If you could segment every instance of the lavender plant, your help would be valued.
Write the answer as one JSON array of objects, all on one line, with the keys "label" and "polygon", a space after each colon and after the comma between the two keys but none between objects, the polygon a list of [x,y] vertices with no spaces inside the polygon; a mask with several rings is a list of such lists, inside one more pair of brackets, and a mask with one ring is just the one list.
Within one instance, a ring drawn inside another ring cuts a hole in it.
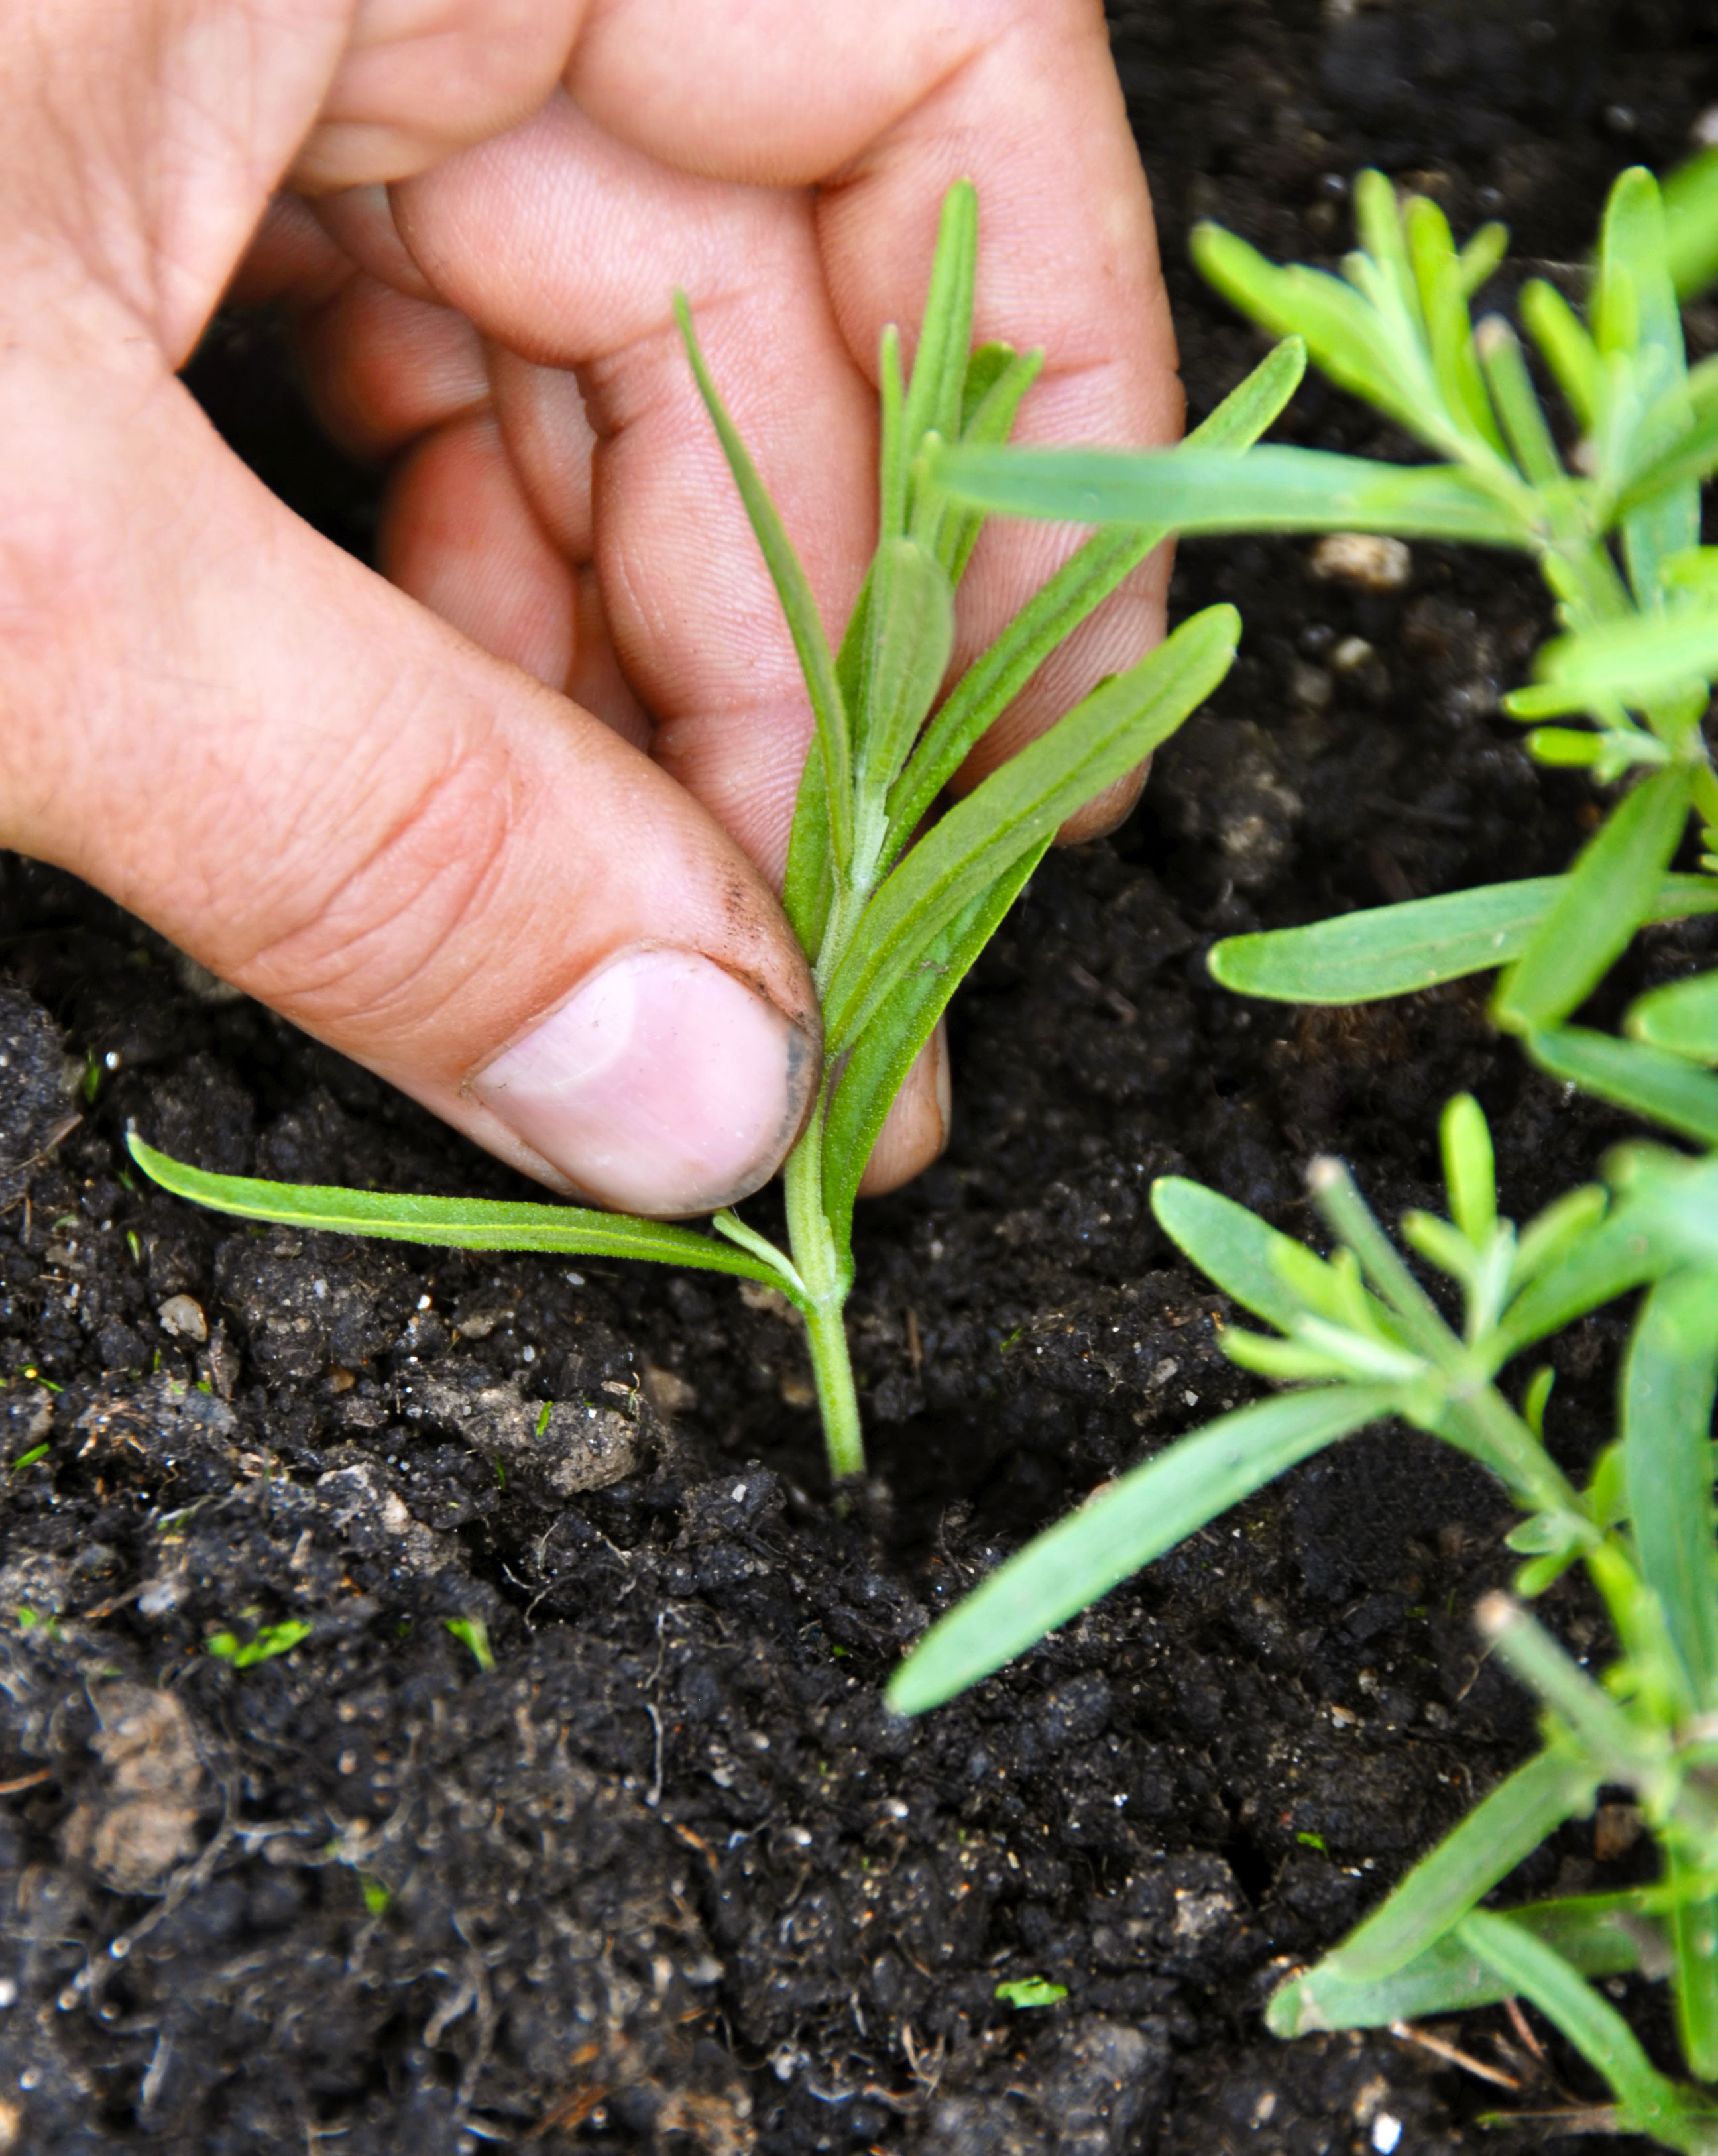
[{"label": "lavender plant", "polygon": [[[644,1259],[726,1273],[778,1290],[803,1317],[833,1476],[860,1472],[864,1463],[859,1411],[842,1313],[853,1282],[852,1208],[866,1160],[898,1088],[949,1001],[1063,823],[1170,736],[1227,672],[1240,629],[1232,607],[1207,608],[1135,666],[1103,681],[1049,731],[924,828],[951,778],[1045,658],[1166,536],[1161,521],[1091,537],[946,691],[956,588],[984,520],[952,501],[931,476],[941,443],[1000,444],[1042,364],[1042,355],[972,341],[978,208],[969,182],[948,192],[909,381],[896,329],[885,330],[879,356],[880,422],[877,548],[839,647],[831,646],[792,543],[705,366],[684,297],[676,303],[690,362],[782,603],[816,723],[792,826],[783,904],[813,969],[824,1020],[823,1064],[815,1109],[786,1167],[787,1250],[728,1210],[715,1214],[710,1232],[566,1205],[469,1200],[290,1185],[205,1172],[131,1138],[138,1164],[170,1191],[227,1213],[310,1229],[458,1247]],[[1257,439],[1293,394],[1305,354],[1293,340],[1276,350],[1199,430],[1204,448],[1233,452]]]},{"label": "lavender plant", "polygon": [[[1542,1743],[1332,1954],[1278,1990],[1267,2019],[1284,2036],[1529,1998],[1609,2082],[1613,2104],[1562,2121],[1567,2129],[1637,2131],[1692,2156],[1718,2153],[1718,1554],[1714,1536],[1712,1413],[1718,1378],[1718,1155],[1621,1147],[1600,1184],[1569,1193],[1521,1231],[1498,1214],[1490,1132],[1466,1096],[1446,1111],[1442,1138],[1450,1216],[1407,1215],[1401,1239],[1459,1293],[1464,1321],[1455,1332],[1336,1160],[1313,1163],[1311,1192],[1336,1247],[1324,1260],[1217,1194],[1177,1178],[1153,1188],[1156,1216],[1188,1257],[1274,1333],[1228,1328],[1221,1344],[1235,1363],[1293,1389],[1224,1416],[1137,1468],[1000,1568],[919,1644],[889,1687],[899,1711],[921,1712],[979,1679],[1234,1503],[1340,1437],[1393,1414],[1445,1440],[1490,1469],[1526,1515],[1509,1542],[1526,1559],[1512,1597],[1491,1596],[1477,1614],[1488,1643],[1541,1704]],[[1677,299],[1718,275],[1718,157],[1705,157],[1660,189],[1646,172],[1624,172],[1610,195],[1586,321],[1546,282],[1526,287],[1521,314],[1581,430],[1577,454],[1562,458],[1514,331],[1498,316],[1472,326],[1468,301],[1503,258],[1505,234],[1490,225],[1458,252],[1441,211],[1367,172],[1355,190],[1363,245],[1336,277],[1271,265],[1232,234],[1203,227],[1195,252],[1208,276],[1264,327],[1300,334],[1324,371],[1421,440],[1439,461],[1407,468],[1278,446],[1237,454],[1017,451],[955,444],[939,454],[936,476],[971,508],[1119,522],[1151,514],[1186,531],[1357,530],[1469,541],[1532,552],[1556,602],[1563,634],[1538,654],[1535,683],[1505,700],[1540,761],[1633,780],[1568,874],[1449,895],[1218,945],[1211,971],[1238,991],[1294,1002],[1358,1003],[1501,967],[1491,1011],[1547,1071],[1709,1147],[1718,1144],[1718,973],[1696,974],[1637,999],[1620,1040],[1568,1022],[1645,922],[1718,911],[1718,787],[1704,725],[1718,667],[1718,549],[1700,546],[1700,485],[1718,466],[1718,361],[1686,367]],[[1544,1444],[1551,1366],[1505,1392],[1505,1367],[1575,1317],[1644,1287],[1619,1381],[1618,1435],[1577,1490]],[[1481,1901],[1563,1820],[1588,1812],[1603,1784],[1633,1790],[1663,1856],[1653,1886],[1490,1911]],[[1620,1652],[1597,1683],[1523,1605],[1580,1562],[1608,1609]],[[1666,2076],[1590,1979],[1632,1971],[1669,1977],[1690,2085]],[[1692,814],[1705,844],[1694,875],[1671,872]]]},{"label": "lavender plant", "polygon": [[[1228,1508],[1341,1438],[1393,1415],[1439,1437],[1488,1468],[1525,1516],[1508,1542],[1525,1559],[1511,1597],[1493,1596],[1478,1612],[1481,1632],[1541,1707],[1541,1748],[1489,1794],[1334,1953],[1276,1992],[1267,2020],[1283,2035],[1459,2012],[1518,1994],[1533,2001],[1610,2082],[1615,2103],[1595,2124],[1646,2133],[1690,2156],[1715,2155],[1718,2084],[1718,1546],[1714,1537],[1712,1412],[1718,1374],[1718,1152],[1695,1158],[1642,1143],[1614,1152],[1601,1183],[1569,1192],[1521,1229],[1499,1214],[1490,1137],[1477,1103],[1465,1095],[1449,1103],[1442,1132],[1449,1218],[1413,1212],[1401,1221],[1402,1241],[1455,1286],[1464,1316],[1454,1330],[1336,1160],[1314,1163],[1310,1187],[1335,1247],[1325,1259],[1220,1194],[1179,1177],[1154,1185],[1152,1208],[1170,1237],[1233,1301],[1274,1328],[1269,1334],[1228,1326],[1219,1342],[1232,1362],[1292,1389],[1224,1415],[1131,1471],[1009,1559],[924,1637],[893,1676],[887,1697],[899,1712],[921,1713],[973,1684]],[[1546,1448],[1550,1363],[1505,1390],[1504,1368],[1574,1319],[1644,1286],[1621,1375],[1618,1436],[1577,1489]],[[1663,1854],[1654,1885],[1489,1911],[1481,1901],[1560,1824],[1590,1811],[1602,1784],[1631,1789]],[[1620,1653],[1597,1683],[1525,1606],[1575,1563],[1583,1564],[1608,1609]],[[1690,2087],[1664,2076],[1588,1979],[1633,1971],[1669,1977]]]},{"label": "lavender plant", "polygon": [[[1501,968],[1491,1014],[1549,1073],[1704,1144],[1718,1138],[1718,974],[1674,983],[1634,1006],[1623,1040],[1569,1022],[1644,925],[1718,910],[1718,782],[1703,723],[1718,671],[1718,548],[1700,545],[1701,483],[1718,467],[1718,357],[1687,367],[1678,295],[1718,274],[1718,161],[1703,159],[1672,180],[1666,197],[1644,168],[1623,172],[1613,187],[1599,237],[1585,319],[1547,280],[1529,281],[1521,315],[1579,431],[1572,456],[1562,456],[1515,331],[1500,315],[1472,324],[1469,301],[1505,256],[1505,228],[1487,224],[1458,251],[1442,210],[1369,171],[1353,190],[1362,248],[1346,258],[1342,275],[1270,264],[1235,235],[1208,223],[1195,233],[1194,255],[1207,277],[1260,326],[1300,336],[1322,371],[1431,450],[1433,462],[1403,466],[1273,444],[1237,455],[1192,442],[1166,453],[951,444],[937,452],[935,478],[971,509],[1105,522],[1159,517],[1182,532],[1367,531],[1519,549],[1537,560],[1564,631],[1536,654],[1535,682],[1503,700],[1542,763],[1587,768],[1600,784],[1632,781],[1569,871],[1358,912],[1300,929],[1230,938],[1213,948],[1210,970],[1223,984],[1256,998],[1336,1004],[1368,1001]],[[1696,873],[1671,872],[1692,816],[1704,837]]]}]

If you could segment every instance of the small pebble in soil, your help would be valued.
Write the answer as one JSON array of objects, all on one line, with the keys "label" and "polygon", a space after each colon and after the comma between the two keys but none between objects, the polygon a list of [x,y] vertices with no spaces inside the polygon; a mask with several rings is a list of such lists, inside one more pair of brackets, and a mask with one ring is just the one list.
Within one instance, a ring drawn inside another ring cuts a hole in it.
[{"label": "small pebble in soil", "polygon": [[162,1329],[173,1337],[203,1344],[208,1338],[208,1327],[205,1314],[201,1306],[189,1295],[177,1294],[166,1299],[159,1306],[157,1316]]},{"label": "small pebble in soil", "polygon": [[1413,578],[1413,557],[1409,548],[1403,541],[1379,535],[1353,532],[1331,532],[1321,538],[1310,557],[1312,572],[1321,581],[1341,583],[1370,592],[1391,592],[1403,589]]}]

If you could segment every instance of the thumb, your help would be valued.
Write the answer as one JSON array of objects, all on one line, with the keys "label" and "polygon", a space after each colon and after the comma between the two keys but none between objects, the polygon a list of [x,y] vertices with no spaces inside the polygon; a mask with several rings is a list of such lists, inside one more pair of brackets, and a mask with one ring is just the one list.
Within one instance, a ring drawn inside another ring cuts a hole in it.
[{"label": "thumb", "polygon": [[298,521],[227,452],[180,385],[107,342],[96,380],[20,353],[30,424],[18,429],[0,567],[0,843],[65,865],[115,897],[214,971],[394,1084],[526,1173],[602,1203],[663,1216],[703,1210],[743,1196],[773,1173],[798,1132],[818,1073],[821,1040],[812,980],[779,908],[744,855],[687,793],[596,718],[485,652]]}]

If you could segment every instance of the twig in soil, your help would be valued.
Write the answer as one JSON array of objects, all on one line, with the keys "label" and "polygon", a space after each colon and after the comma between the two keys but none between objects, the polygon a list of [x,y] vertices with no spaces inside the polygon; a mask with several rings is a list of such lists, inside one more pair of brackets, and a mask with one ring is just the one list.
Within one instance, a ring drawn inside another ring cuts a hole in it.
[{"label": "twig in soil", "polygon": [[[13,1173],[24,1173],[44,1163],[53,1151],[79,1127],[83,1120],[81,1113],[71,1112],[54,1126],[37,1151],[17,1166]],[[31,1225],[30,1200],[27,1195],[24,1199],[25,1209],[24,1240],[28,1240]]]},{"label": "twig in soil", "polygon": [[1490,2115],[1497,2123],[1515,2125],[1544,2123],[1548,2127],[1547,2138],[1604,2133],[1613,2134],[1619,2131],[1618,2110],[1613,2106],[1591,2106],[1532,2111],[1511,2111]]},{"label": "twig in soil", "polygon": [[703,1856],[713,1876],[719,1874],[720,1863],[715,1853],[708,1843],[690,1827],[675,1821],[673,1830],[677,1837],[700,1853]]},{"label": "twig in soil", "polygon": [[209,1881],[222,1855],[239,1835],[231,1788],[226,1789],[227,1810],[215,1835],[197,1857],[171,1875],[156,1907],[127,1930],[115,1936],[105,1953],[93,1958],[76,1974],[68,1989],[72,1995],[86,1993],[92,2006],[97,2002],[108,1979],[137,1943]]},{"label": "twig in soil", "polygon": [[939,2035],[935,2049],[927,2060],[921,2056],[910,2023],[903,2020],[900,2031],[903,2048],[914,2080],[921,2087],[927,2099],[936,2094],[945,2064],[946,2040]]},{"label": "twig in soil", "polygon": [[[575,2130],[587,2120],[611,2093],[610,2085],[597,2082],[577,2089],[547,2113],[526,2135],[526,2140],[536,2140],[556,2128]],[[584,2050],[594,2056],[596,2046],[586,2046]]]},{"label": "twig in soil", "polygon": [[1512,1996],[1504,2001],[1506,2012],[1519,2040],[1543,2071],[1549,2074],[1549,2062],[1542,2046],[1526,2020],[1519,1999]]},{"label": "twig in soil", "polygon": [[0,1796],[18,1793],[36,1786],[52,1779],[54,1770],[50,1768],[44,1768],[0,1784]]},{"label": "twig in soil", "polygon": [[1524,2085],[1518,2079],[1475,2059],[1455,2046],[1405,2022],[1398,2021],[1390,2024],[1390,2033],[1401,2041],[1413,2045],[1486,2082],[1518,2093]]},{"label": "twig in soil", "polygon": [[1066,967],[1067,974],[1080,987],[1114,1015],[1123,1026],[1136,1025],[1139,1015],[1137,1009],[1129,999],[1100,979],[1078,961],[1069,961]]},{"label": "twig in soil", "polygon": [[660,1713],[654,1705],[647,1702],[644,1709],[653,1725],[654,1745],[653,1779],[644,1800],[646,1807],[654,1810],[659,1807],[662,1795],[664,1773],[664,1729]]}]

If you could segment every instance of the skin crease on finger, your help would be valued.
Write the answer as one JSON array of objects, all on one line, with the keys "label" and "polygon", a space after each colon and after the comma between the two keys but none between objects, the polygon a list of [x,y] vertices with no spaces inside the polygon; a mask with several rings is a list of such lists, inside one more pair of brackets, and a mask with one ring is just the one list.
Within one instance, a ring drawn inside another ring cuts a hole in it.
[{"label": "skin crease on finger", "polygon": [[[1128,300],[1150,270],[1149,215],[1136,164],[1122,177],[1141,269],[1093,257],[1083,209],[1038,235],[1054,280],[1014,256],[1023,203],[1058,178],[1044,158],[1131,157],[1096,7],[1087,0],[872,9],[855,51],[829,66],[828,28],[781,3],[671,11],[670,28],[710,36],[674,88],[659,0],[556,10],[515,0],[382,0],[362,8],[297,171],[311,188],[364,190],[326,207],[321,224],[352,252],[319,267],[327,370],[345,372],[345,426],[447,438],[399,518],[401,549],[474,486],[500,504],[509,475],[533,521],[515,524],[516,554],[535,547],[556,577],[582,567],[557,544],[579,513],[550,502],[519,384],[500,395],[498,343],[515,370],[543,359],[575,366],[597,434],[591,504],[596,592],[577,582],[571,640],[614,654],[658,721],[658,757],[770,872],[777,869],[805,738],[804,703],[775,609],[661,307],[669,283],[688,285],[724,384],[801,541],[820,601],[833,619],[852,599],[868,543],[874,303],[910,316],[917,294],[870,295],[849,275],[853,259],[896,263],[905,285],[921,285],[933,201],[956,170],[973,169],[987,205],[985,332],[1032,341],[1047,325],[1015,318],[1014,295],[1078,292],[1089,347],[1048,325],[1052,363],[1033,424],[1059,434],[1085,403],[1087,434],[1161,438],[1172,359],[1161,311]],[[164,357],[177,360],[213,301],[221,232],[259,215],[270,157],[290,151],[283,117],[315,69],[308,33],[287,71],[266,69],[272,121],[246,130],[241,171],[218,136],[220,217],[160,221],[151,238],[171,264],[152,313]],[[661,211],[629,262],[623,218],[586,226],[579,249],[608,256],[604,308],[540,283],[527,242],[554,236],[569,173],[589,191],[592,157],[521,175],[520,146],[541,142],[542,100],[563,69],[596,164],[623,165]],[[539,614],[523,578],[474,566],[462,617],[457,572],[424,567],[405,580],[440,579],[441,603],[482,643],[504,647]],[[1040,79],[1097,124],[1037,131],[1014,172],[984,167],[1000,136],[982,107],[1036,110]],[[1004,612],[1050,563],[1018,573],[1028,548],[1003,547],[987,571]],[[665,163],[625,133],[617,106],[675,136]],[[903,1113],[910,1123],[939,1092],[937,1058],[927,1055]],[[629,274],[652,277],[651,309],[613,317]],[[378,1068],[386,1063],[339,1018],[319,1029]],[[508,462],[447,446],[478,444],[495,411]],[[361,953],[322,998],[349,1007],[364,967]],[[438,300],[454,303],[489,341],[474,369],[471,342]],[[1148,332],[1132,363],[1114,360],[1128,321]],[[394,346],[364,391],[360,349]],[[274,998],[319,1030],[306,999],[286,987]],[[483,284],[510,249],[514,292]],[[723,64],[770,108],[747,114]],[[518,121],[507,136],[463,156],[445,154]],[[182,941],[210,947],[196,902]],[[323,38],[337,8],[306,7]],[[207,0],[208,18],[246,15]],[[819,179],[821,198],[787,191]],[[1141,629],[1110,630],[1137,649]],[[696,529],[687,501],[710,506]]]}]

